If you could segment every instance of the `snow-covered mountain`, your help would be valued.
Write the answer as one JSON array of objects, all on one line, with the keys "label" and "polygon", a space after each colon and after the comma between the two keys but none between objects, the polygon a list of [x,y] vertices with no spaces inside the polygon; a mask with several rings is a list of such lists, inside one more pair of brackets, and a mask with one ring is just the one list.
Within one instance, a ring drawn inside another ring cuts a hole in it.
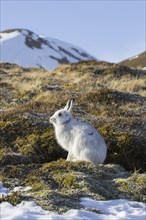
[{"label": "snow-covered mountain", "polygon": [[76,46],[53,38],[48,38],[38,35],[33,32],[26,29],[10,29],[12,30],[8,30],[1,32],[0,33],[0,61],[2,62],[6,62],[15,63],[22,66],[27,67],[41,67],[46,69],[51,70],[57,67],[61,64],[66,63],[73,63],[77,62],[81,60],[91,60],[95,59],[95,58],[82,49]]}]

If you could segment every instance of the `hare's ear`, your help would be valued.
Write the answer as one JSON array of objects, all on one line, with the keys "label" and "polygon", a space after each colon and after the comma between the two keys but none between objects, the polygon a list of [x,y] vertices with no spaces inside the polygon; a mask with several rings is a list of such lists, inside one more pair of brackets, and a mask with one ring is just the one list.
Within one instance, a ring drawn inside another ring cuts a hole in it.
[{"label": "hare's ear", "polygon": [[63,108],[67,111],[71,111],[71,110],[73,106],[73,100],[68,100],[68,101],[65,107]]}]

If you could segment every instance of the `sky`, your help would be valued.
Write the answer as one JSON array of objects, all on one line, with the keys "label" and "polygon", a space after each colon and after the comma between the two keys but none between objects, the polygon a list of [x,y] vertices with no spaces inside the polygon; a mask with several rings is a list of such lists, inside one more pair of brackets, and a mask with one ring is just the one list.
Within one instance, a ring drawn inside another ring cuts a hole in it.
[{"label": "sky", "polygon": [[37,34],[62,40],[76,45],[85,50],[92,55],[101,60],[105,60],[111,62],[118,62],[138,54],[146,50],[146,9],[146,0],[65,0],[67,1],[59,0],[0,0],[0,20],[1,22],[0,31],[15,28],[25,28],[35,32]]}]

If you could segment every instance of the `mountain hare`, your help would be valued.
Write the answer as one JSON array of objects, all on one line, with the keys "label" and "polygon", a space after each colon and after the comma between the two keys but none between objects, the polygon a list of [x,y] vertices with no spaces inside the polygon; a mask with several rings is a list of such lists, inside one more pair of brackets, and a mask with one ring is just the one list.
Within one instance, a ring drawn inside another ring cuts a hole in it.
[{"label": "mountain hare", "polygon": [[103,163],[106,157],[107,149],[107,147],[103,138],[96,130],[95,128],[88,124],[72,117],[71,112],[71,111],[73,104],[73,100],[69,100],[64,108],[57,111],[54,114],[50,119],[50,123],[54,124],[55,130],[56,138],[59,144],[64,149],[69,152],[68,153],[67,160],[71,161],[75,161],[82,160],[91,162],[96,164],[97,163]]}]

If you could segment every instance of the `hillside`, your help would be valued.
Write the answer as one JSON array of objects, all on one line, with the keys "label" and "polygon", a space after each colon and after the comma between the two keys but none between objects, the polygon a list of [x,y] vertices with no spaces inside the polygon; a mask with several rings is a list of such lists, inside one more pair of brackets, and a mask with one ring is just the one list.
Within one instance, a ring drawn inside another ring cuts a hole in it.
[{"label": "hillside", "polygon": [[[0,179],[5,185],[11,189],[17,186],[31,186],[29,193],[25,195],[21,192],[14,192],[0,200],[10,201],[14,206],[24,200],[33,200],[44,209],[63,213],[72,208],[89,211],[100,212],[100,210],[90,209],[85,209],[79,202],[82,197],[90,197],[97,200],[122,199],[121,198],[146,202],[145,178],[146,164],[146,151],[145,147],[146,139],[145,135],[146,129],[145,125],[146,85],[146,71],[131,69],[121,65],[104,62],[88,61],[82,61],[75,64],[66,64],[61,66],[50,72],[46,70],[38,68],[25,68],[15,64],[5,63],[0,64],[0,125]],[[57,110],[65,105],[66,101],[72,98],[76,101],[73,112],[74,117],[91,123],[104,137],[108,147],[107,158],[104,165],[94,165],[84,162],[71,162],[65,161],[67,153],[57,145],[55,138],[54,130],[49,121],[50,116]]]},{"label": "hillside", "polygon": [[146,51],[142,53],[134,56],[119,63],[122,65],[123,65],[127,66],[131,68],[136,68],[141,69],[145,67],[146,67]]},{"label": "hillside", "polygon": [[81,60],[90,60],[95,58],[88,53],[82,49],[76,46],[60,40],[39,35],[29,30],[25,29],[11,29],[0,32],[0,42],[1,54],[0,61],[3,62],[15,63],[24,67],[40,67],[49,70],[51,70],[65,63],[75,63]]}]

